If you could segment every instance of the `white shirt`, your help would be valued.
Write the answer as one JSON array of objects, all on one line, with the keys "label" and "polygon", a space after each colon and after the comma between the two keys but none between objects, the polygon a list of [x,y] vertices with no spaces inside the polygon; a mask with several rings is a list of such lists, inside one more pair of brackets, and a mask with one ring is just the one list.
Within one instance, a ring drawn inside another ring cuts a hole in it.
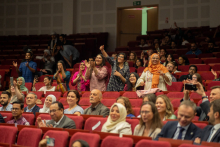
[{"label": "white shirt", "polygon": [[184,131],[182,133],[182,140],[184,140],[186,133],[190,124],[184,127],[183,127],[178,123],[176,132],[175,133],[173,139],[177,139],[180,131],[180,127],[184,128]]},{"label": "white shirt", "polygon": [[53,127],[56,128],[56,126],[58,126],[63,118],[64,117],[64,113],[62,117],[57,123],[55,122]]}]

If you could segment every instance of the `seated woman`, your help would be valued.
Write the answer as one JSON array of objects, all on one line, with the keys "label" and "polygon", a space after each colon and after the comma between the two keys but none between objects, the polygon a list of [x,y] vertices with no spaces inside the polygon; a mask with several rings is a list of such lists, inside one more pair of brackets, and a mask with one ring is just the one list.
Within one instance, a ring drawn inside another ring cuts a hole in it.
[{"label": "seated woman", "polygon": [[89,62],[85,61],[85,64],[87,68],[86,73],[86,79],[89,79],[90,81],[90,91],[94,90],[95,89],[99,89],[101,91],[106,91],[107,86],[109,79],[110,74],[109,74],[107,65],[106,67],[105,64],[105,59],[102,54],[98,54],[95,59],[95,63],[93,62]]},{"label": "seated woman", "polygon": [[124,91],[136,91],[135,84],[136,86],[137,81],[139,78],[138,74],[136,72],[132,72],[129,77],[129,81],[128,79],[127,84],[125,84]]},{"label": "seated woman", "polygon": [[166,57],[166,62],[163,63],[163,64],[166,68],[166,65],[170,62],[175,62],[175,60],[172,54],[167,54]]},{"label": "seated woman", "polygon": [[[46,94],[46,91],[55,91],[55,86],[52,86],[52,81],[53,83],[52,78],[52,77],[47,76],[45,77],[44,78],[44,82],[45,86],[41,87],[38,91],[44,91],[44,94]],[[33,84],[32,91],[36,91],[35,84],[36,84],[38,80],[35,78]]]},{"label": "seated woman", "polygon": [[131,52],[129,56],[129,58],[128,62],[133,62],[135,65],[137,58],[137,56],[135,52]]},{"label": "seated woman", "polygon": [[54,102],[56,101],[56,97],[55,96],[51,94],[52,95],[48,95],[45,100],[43,108],[42,107],[39,111],[39,113],[49,113],[50,111],[50,105]]},{"label": "seated woman", "polygon": [[25,92],[28,93],[28,90],[25,86],[25,79],[22,77],[18,77],[17,79],[17,83],[20,87],[20,90]]},{"label": "seated woman", "polygon": [[17,81],[13,81],[13,85],[9,85],[9,90],[6,91],[9,92],[11,94],[11,98],[9,99],[11,99],[10,103],[17,102],[15,101],[22,103],[24,103],[25,96],[24,95],[20,89],[20,86],[15,82]]},{"label": "seated woman", "polygon": [[57,72],[55,73],[53,78],[57,80],[57,84],[58,82],[59,86],[57,86],[57,91],[61,91],[63,93],[67,90],[69,91],[70,90],[69,86],[70,76],[71,75],[69,71],[66,71],[66,67],[64,62],[61,60],[59,60],[57,64]]},{"label": "seated woman", "polygon": [[111,65],[112,71],[109,82],[107,87],[107,91],[123,91],[126,81],[129,79],[130,71],[128,63],[126,62],[127,58],[127,57],[125,53],[119,53],[117,57],[116,61],[111,59],[105,51],[104,49],[104,45],[100,46],[100,48],[103,55],[106,59]]},{"label": "seated woman", "polygon": [[183,55],[179,57],[178,60],[179,66],[189,65],[189,61],[187,57]]},{"label": "seated woman", "polygon": [[122,104],[124,107],[125,105],[125,107],[127,111],[127,117],[136,117],[134,115],[134,111],[133,110],[130,102],[128,98],[126,97],[125,97],[121,96],[123,97],[118,97],[116,101],[118,103]]},{"label": "seated woman", "polygon": [[154,88],[158,88],[162,90],[163,91],[167,91],[166,84],[170,85],[168,86],[172,85],[172,78],[169,72],[166,67],[165,67],[161,64],[160,63],[160,58],[158,54],[156,53],[154,53],[151,57],[147,68],[145,68],[141,76],[138,80],[135,87],[136,88],[140,86],[144,86],[144,90],[148,90]]},{"label": "seated woman", "polygon": [[126,118],[127,114],[126,108],[121,104],[117,103],[114,103],[111,107],[110,111],[110,115],[109,115],[107,120],[103,126],[101,132],[115,133],[119,134],[132,135],[131,126],[130,124],[126,122]]},{"label": "seated woman", "polygon": [[166,49],[161,49],[160,52],[160,60],[164,62],[165,60],[166,62]]},{"label": "seated woman", "polygon": [[138,69],[140,67],[145,67],[147,62],[147,59],[146,61],[144,56],[143,60],[141,59],[137,59],[136,61],[135,68]]},{"label": "seated woman", "polygon": [[79,115],[84,113],[84,112],[83,108],[78,105],[80,100],[80,95],[78,91],[74,90],[70,90],[69,92],[68,90],[67,97],[67,103],[69,104],[69,108],[68,108],[64,110],[64,114],[77,114],[79,116],[81,116]]},{"label": "seated woman", "polygon": [[156,105],[158,112],[162,121],[165,121],[167,119],[176,119],[176,115],[175,117],[173,107],[172,105],[169,98],[165,95],[161,95],[157,96],[156,102],[155,106]]},{"label": "seated woman", "polygon": [[71,147],[89,147],[89,145],[86,141],[82,140],[78,139],[80,140],[76,140],[72,143]]},{"label": "seated woman", "polygon": [[150,138],[155,139],[157,135],[161,132],[161,129],[163,125],[160,117],[156,107],[152,102],[144,102],[141,107],[141,112],[140,110],[141,116],[140,121],[138,125],[136,126],[134,131],[134,135],[139,136],[152,137]]},{"label": "seated woman", "polygon": [[85,65],[85,61],[82,61],[79,66],[79,71],[74,74],[71,80],[71,84],[72,86],[76,85],[77,86],[77,90],[80,91],[89,91],[89,83],[90,81],[85,78],[86,69],[87,69]]}]

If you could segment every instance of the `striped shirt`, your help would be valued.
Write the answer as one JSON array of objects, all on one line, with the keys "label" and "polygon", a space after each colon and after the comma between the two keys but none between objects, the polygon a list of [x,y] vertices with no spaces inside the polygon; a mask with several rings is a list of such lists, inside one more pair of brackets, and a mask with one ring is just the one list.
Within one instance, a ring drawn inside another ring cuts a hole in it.
[{"label": "striped shirt", "polygon": [[11,124],[24,125],[30,125],[28,121],[22,116],[20,118],[16,120],[14,119],[11,120],[6,123]]}]

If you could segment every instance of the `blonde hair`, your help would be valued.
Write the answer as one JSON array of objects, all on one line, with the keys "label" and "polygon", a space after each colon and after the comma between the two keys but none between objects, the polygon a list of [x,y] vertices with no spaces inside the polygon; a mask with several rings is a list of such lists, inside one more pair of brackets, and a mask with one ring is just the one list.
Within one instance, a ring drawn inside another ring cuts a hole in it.
[{"label": "blonde hair", "polygon": [[167,119],[173,115],[174,113],[173,105],[172,104],[169,98],[165,95],[159,95],[158,97],[157,95],[156,101],[158,98],[162,98],[164,101],[166,105],[166,110],[165,119]]}]

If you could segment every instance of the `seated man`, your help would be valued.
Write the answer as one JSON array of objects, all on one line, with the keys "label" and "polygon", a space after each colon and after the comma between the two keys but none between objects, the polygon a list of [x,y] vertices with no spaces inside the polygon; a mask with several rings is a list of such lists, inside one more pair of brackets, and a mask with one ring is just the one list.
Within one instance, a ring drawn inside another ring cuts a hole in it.
[{"label": "seated man", "polygon": [[100,90],[96,89],[95,89],[91,91],[90,96],[90,101],[91,105],[90,107],[85,109],[84,114],[91,115],[99,115],[108,116],[109,114],[109,108],[108,108],[101,103],[102,97],[102,92]]},{"label": "seated man", "polygon": [[53,120],[51,120],[46,123],[44,120],[44,123],[40,117],[37,118],[37,122],[39,127],[46,127],[61,128],[65,128],[74,129],[76,128],[75,123],[73,120],[64,115],[64,109],[63,104],[57,101],[56,101],[52,103],[50,107],[50,112],[49,112],[52,119]]},{"label": "seated man", "polygon": [[37,97],[38,96],[34,93],[30,92],[31,93],[28,93],[26,97],[26,101],[27,107],[24,108],[24,112],[33,112],[34,116],[36,112],[39,112],[40,108],[36,105]]},{"label": "seated man", "polygon": [[62,45],[73,45],[71,41],[67,40],[66,39],[66,35],[65,34],[61,34],[59,37],[60,42],[64,44]]},{"label": "seated man", "polygon": [[14,102],[11,110],[12,112],[12,116],[15,118],[11,120],[6,123],[12,124],[21,125],[30,125],[28,121],[22,116],[23,110],[24,112],[24,107],[23,103],[18,102]]},{"label": "seated man", "polygon": [[196,104],[190,101],[185,101],[181,103],[178,109],[178,113],[177,117],[178,121],[168,121],[163,127],[161,131],[155,139],[156,140],[160,139],[158,138],[160,137],[177,139],[184,140],[194,140],[196,136],[198,136],[201,131],[202,130],[192,123],[192,121],[196,113]]},{"label": "seated man", "polygon": [[47,49],[44,50],[44,54],[42,60],[42,61],[44,64],[44,68],[42,69],[40,69],[39,76],[46,75],[52,75],[53,73],[53,67],[55,63],[55,59],[54,58],[51,54],[51,52]]},{"label": "seated man", "polygon": [[191,43],[191,50],[186,53],[186,55],[193,54],[197,55],[197,56],[203,52],[197,48],[196,43]]},{"label": "seated man", "polygon": [[11,111],[12,105],[11,103],[10,105],[11,98],[11,94],[9,92],[5,91],[4,90],[1,94],[0,102],[2,106],[1,108],[0,106],[0,111]]},{"label": "seated man", "polygon": [[208,44],[208,48],[206,52],[206,53],[210,53],[217,52],[219,51],[215,48],[214,47],[214,42],[213,41],[209,41]]},{"label": "seated man", "polygon": [[172,75],[174,74],[172,74],[175,66],[174,62],[168,62],[168,64],[166,66],[167,69],[170,73],[172,78],[172,82],[177,82],[176,78]]},{"label": "seated man", "polygon": [[176,42],[175,41],[171,41],[171,49],[176,49]]},{"label": "seated man", "polygon": [[195,140],[195,144],[196,143],[200,144],[202,142],[200,141],[213,142],[220,142],[220,99],[218,99],[211,102],[210,107],[210,112],[208,114],[209,118],[209,122],[211,125],[206,126]]},{"label": "seated man", "polygon": [[194,73],[197,73],[197,66],[193,65],[190,65],[189,70],[189,74],[187,75],[182,75],[179,79],[178,81],[181,81],[189,79],[192,80],[192,77]]},{"label": "seated man", "polygon": [[0,123],[5,123],[4,119],[0,113]]}]

